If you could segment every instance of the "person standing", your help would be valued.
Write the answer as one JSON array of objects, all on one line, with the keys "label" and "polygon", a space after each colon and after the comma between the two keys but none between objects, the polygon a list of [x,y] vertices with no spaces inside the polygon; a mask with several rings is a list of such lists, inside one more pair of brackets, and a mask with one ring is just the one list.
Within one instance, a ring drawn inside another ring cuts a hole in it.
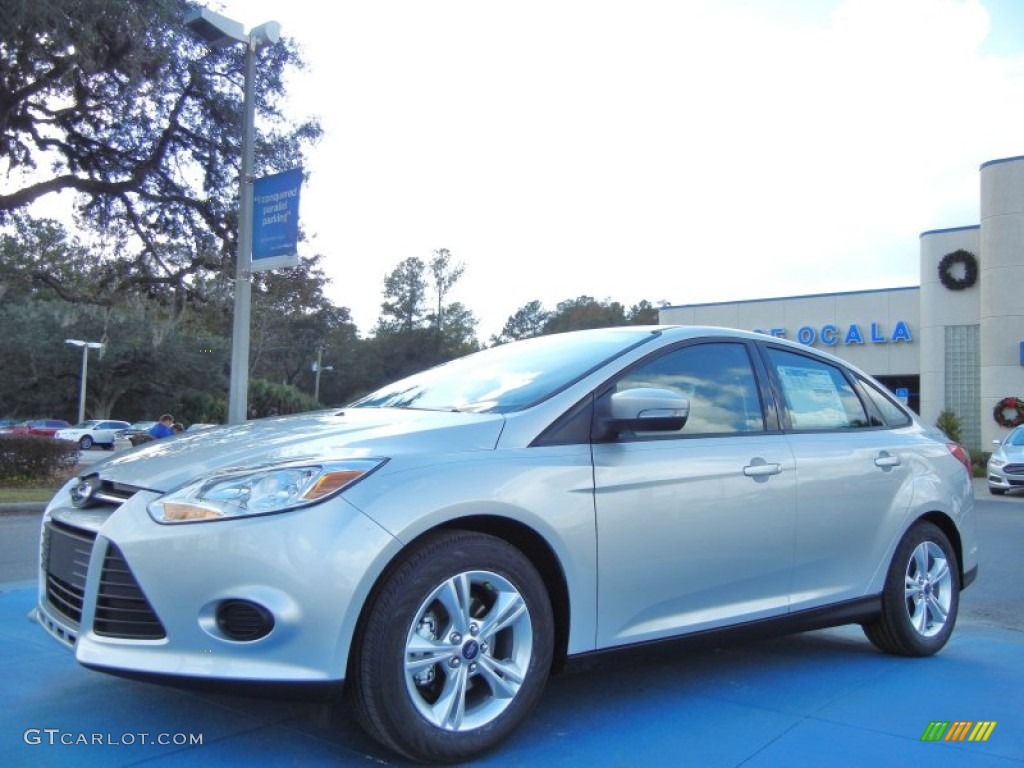
[{"label": "person standing", "polygon": [[156,424],[148,430],[148,434],[154,439],[158,439],[170,436],[176,434],[173,428],[174,419],[172,415],[168,414],[164,414],[160,418],[157,424]]}]

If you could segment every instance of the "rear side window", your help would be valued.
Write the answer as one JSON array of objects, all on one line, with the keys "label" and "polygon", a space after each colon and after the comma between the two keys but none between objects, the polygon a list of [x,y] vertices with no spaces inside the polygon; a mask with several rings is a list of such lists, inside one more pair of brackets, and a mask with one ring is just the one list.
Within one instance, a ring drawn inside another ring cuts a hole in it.
[{"label": "rear side window", "polygon": [[859,379],[864,391],[881,416],[885,425],[891,427],[908,426],[911,422],[911,418],[888,396],[871,383],[863,379]]},{"label": "rear side window", "polygon": [[863,428],[871,425],[864,407],[847,378],[839,367],[813,358],[773,347],[767,347],[767,354],[774,369],[789,418],[791,428],[797,430],[831,430]]}]

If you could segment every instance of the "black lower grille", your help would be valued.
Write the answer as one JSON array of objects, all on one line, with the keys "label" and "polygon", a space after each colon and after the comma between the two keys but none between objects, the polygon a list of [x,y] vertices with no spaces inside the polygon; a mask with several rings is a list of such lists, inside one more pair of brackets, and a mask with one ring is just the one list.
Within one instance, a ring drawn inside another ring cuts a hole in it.
[{"label": "black lower grille", "polygon": [[1003,472],[1007,474],[1024,475],[1024,464],[1008,464],[1003,467]]},{"label": "black lower grille", "polygon": [[46,523],[43,541],[44,550],[42,559],[45,565],[47,601],[53,609],[77,628],[80,623],[89,561],[95,540],[95,533],[65,525],[51,520]]},{"label": "black lower grille", "polygon": [[130,639],[161,639],[167,635],[164,628],[138,583],[118,547],[110,542],[105,556],[99,586],[93,629],[97,635]]}]

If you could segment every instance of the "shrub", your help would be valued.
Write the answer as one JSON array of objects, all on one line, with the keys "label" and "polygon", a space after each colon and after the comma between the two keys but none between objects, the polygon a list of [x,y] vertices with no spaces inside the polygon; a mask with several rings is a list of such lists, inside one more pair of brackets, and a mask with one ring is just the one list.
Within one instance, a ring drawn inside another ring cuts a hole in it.
[{"label": "shrub", "polygon": [[961,442],[961,423],[960,419],[953,411],[947,410],[943,410],[938,417],[935,426],[939,428],[950,440],[959,443]]},{"label": "shrub", "polygon": [[969,453],[971,460],[973,472],[973,476],[982,478],[987,477],[987,465],[988,461],[991,456],[991,452],[975,450],[971,450]]},{"label": "shrub", "polygon": [[270,415],[282,415],[323,409],[324,407],[313,398],[292,385],[277,384],[260,379],[251,379],[249,383],[249,405],[255,412],[255,417],[262,417]]},{"label": "shrub", "polygon": [[0,481],[27,481],[47,479],[56,474],[60,469],[76,462],[79,454],[79,446],[77,442],[30,435],[0,435]]}]

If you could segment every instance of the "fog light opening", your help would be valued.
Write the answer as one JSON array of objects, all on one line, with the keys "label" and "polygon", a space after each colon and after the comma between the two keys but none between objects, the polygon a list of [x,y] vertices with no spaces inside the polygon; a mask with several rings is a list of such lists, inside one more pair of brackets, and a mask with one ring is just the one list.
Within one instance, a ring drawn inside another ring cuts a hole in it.
[{"label": "fog light opening", "polygon": [[274,619],[270,611],[263,606],[251,601],[239,599],[233,599],[222,602],[218,607],[216,614],[216,621],[218,629],[229,639],[240,642],[250,642],[263,638],[271,632],[274,626]]}]

